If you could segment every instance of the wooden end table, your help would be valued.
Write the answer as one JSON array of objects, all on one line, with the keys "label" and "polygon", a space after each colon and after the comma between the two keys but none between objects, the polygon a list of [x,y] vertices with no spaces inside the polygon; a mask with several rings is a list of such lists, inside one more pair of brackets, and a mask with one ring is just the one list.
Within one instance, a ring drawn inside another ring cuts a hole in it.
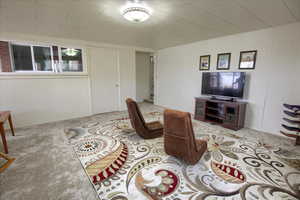
[{"label": "wooden end table", "polygon": [[8,150],[5,134],[4,125],[5,121],[9,120],[9,123],[13,137],[14,135],[15,137],[14,130],[11,116],[11,112],[9,111],[0,111],[0,132],[3,144],[4,150],[4,151],[7,155],[8,151]]}]

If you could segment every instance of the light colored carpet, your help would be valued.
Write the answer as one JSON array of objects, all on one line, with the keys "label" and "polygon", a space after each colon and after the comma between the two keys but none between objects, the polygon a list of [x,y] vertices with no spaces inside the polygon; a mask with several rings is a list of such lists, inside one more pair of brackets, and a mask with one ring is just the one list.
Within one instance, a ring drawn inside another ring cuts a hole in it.
[{"label": "light colored carpet", "polygon": [[[78,158],[78,153],[73,152],[72,145],[68,145],[68,140],[64,132],[75,127],[86,127],[87,124],[99,123],[98,127],[108,123],[112,120],[127,116],[127,112],[115,112],[113,113],[102,114],[84,118],[52,123],[20,129],[16,129],[16,137],[9,136],[8,140],[10,155],[16,158],[15,162],[4,173],[0,174],[0,199],[7,199],[11,200],[18,199],[62,199],[66,200],[71,199],[100,199],[95,191]],[[211,135],[217,132],[222,132],[226,136],[227,133],[234,134],[242,138],[253,139],[260,142],[266,149],[276,147],[284,147],[283,154],[289,154],[289,152],[299,152],[300,149],[293,146],[293,141],[289,139],[275,136],[247,129],[235,132],[215,126],[198,122],[194,122],[200,125],[195,128],[196,135],[201,132],[201,127],[206,127],[207,133],[205,134]],[[144,113],[156,111],[162,111],[162,108],[148,104],[142,104],[141,108]],[[218,155],[211,154],[211,158],[218,162]],[[285,171],[293,171],[288,166]],[[169,196],[165,198],[175,199],[176,197]],[[108,194],[101,194],[103,197]]]}]

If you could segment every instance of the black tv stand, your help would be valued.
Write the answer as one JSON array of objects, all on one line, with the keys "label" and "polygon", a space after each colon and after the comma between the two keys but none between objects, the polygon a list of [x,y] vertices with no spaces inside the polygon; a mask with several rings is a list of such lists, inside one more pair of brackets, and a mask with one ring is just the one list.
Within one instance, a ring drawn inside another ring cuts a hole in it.
[{"label": "black tv stand", "polygon": [[211,100],[227,101],[232,102],[237,102],[237,98],[231,97],[223,97],[215,96],[211,96]]}]

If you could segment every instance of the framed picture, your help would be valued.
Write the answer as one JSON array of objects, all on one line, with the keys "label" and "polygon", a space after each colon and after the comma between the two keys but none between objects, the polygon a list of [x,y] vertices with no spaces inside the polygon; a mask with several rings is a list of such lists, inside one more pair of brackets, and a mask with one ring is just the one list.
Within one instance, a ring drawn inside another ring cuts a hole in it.
[{"label": "framed picture", "polygon": [[257,54],[257,50],[252,50],[254,51],[244,51],[240,52],[239,69],[255,69],[256,60]]},{"label": "framed picture", "polygon": [[211,69],[210,68],[210,55],[203,55],[205,56],[200,56],[199,70],[202,71]]},{"label": "framed picture", "polygon": [[231,53],[221,53],[223,54],[218,54],[217,63],[217,70],[229,70],[230,67]]}]

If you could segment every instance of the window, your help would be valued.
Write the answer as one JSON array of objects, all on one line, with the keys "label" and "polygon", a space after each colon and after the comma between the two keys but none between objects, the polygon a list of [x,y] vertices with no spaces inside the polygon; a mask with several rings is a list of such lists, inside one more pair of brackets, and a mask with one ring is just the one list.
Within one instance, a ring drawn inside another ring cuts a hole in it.
[{"label": "window", "polygon": [[33,45],[34,59],[35,63],[35,67],[36,71],[53,71],[52,66],[52,56],[50,47],[34,46]]},{"label": "window", "polygon": [[76,72],[81,71],[83,70],[82,61],[82,53],[81,49],[67,48],[62,47],[61,50],[62,65],[61,66],[63,72]]},{"label": "window", "polygon": [[82,49],[77,48],[73,48],[63,47],[52,45],[35,45],[25,44],[10,42],[0,41],[0,59],[1,65],[0,72],[51,72],[55,73],[72,72],[83,72],[84,70],[82,57],[83,53]]},{"label": "window", "polygon": [[31,51],[31,47],[29,46],[16,45],[12,45],[13,58],[14,64],[14,70],[17,71],[33,71],[32,56]]},{"label": "window", "polygon": [[14,71],[53,71],[52,66],[52,58],[51,51],[50,47],[36,46],[22,45],[16,44],[12,44],[11,46],[12,50],[14,67]]}]

